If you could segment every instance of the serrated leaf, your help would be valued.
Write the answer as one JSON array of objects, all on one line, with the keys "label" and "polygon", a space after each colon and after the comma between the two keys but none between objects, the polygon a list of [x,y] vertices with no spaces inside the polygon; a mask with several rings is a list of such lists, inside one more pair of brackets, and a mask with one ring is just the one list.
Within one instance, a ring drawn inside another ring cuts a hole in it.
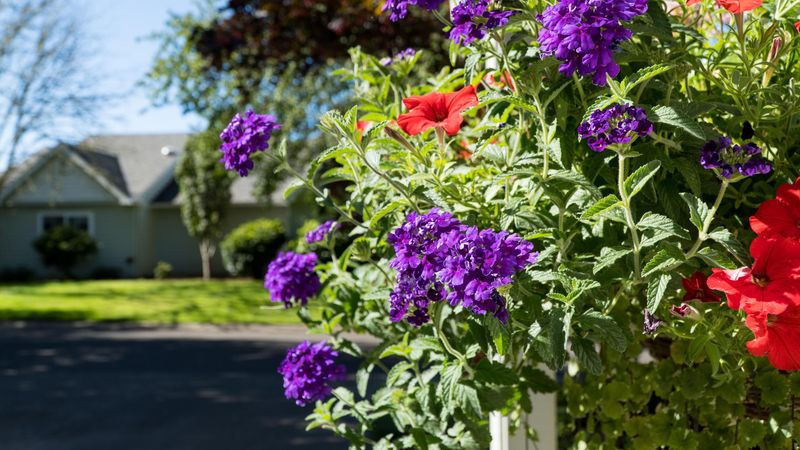
[{"label": "serrated leaf", "polygon": [[454,394],[455,388],[461,378],[463,367],[458,363],[452,363],[443,367],[441,374],[441,377],[438,389],[440,397],[448,399],[452,399]]},{"label": "serrated leaf", "polygon": [[518,375],[511,369],[500,363],[486,359],[483,359],[478,365],[475,372],[475,379],[483,383],[502,385],[511,385],[516,384],[519,380]]},{"label": "serrated leaf", "polygon": [[606,247],[601,250],[600,256],[597,259],[595,264],[592,269],[593,274],[597,274],[604,269],[612,265],[621,258],[631,253],[633,249],[629,248],[612,248]]},{"label": "serrated leaf", "polygon": [[698,231],[703,231],[704,223],[708,216],[709,212],[708,206],[701,200],[689,193],[680,193],[681,197],[688,206],[690,214],[690,222],[696,227]]},{"label": "serrated leaf", "polygon": [[701,140],[705,140],[705,134],[701,126],[694,120],[686,116],[682,113],[671,107],[667,106],[658,106],[653,108],[649,116],[652,121],[672,126],[681,130]]},{"label": "serrated leaf", "polygon": [[649,281],[647,288],[647,309],[652,312],[656,311],[662,300],[672,276],[671,274],[660,274]]},{"label": "serrated leaf", "polygon": [[649,229],[662,231],[669,234],[671,236],[675,236],[688,241],[691,237],[688,231],[676,223],[671,219],[665,216],[658,214],[649,213],[642,217],[638,224],[638,229]]},{"label": "serrated leaf", "polygon": [[301,180],[294,180],[285,190],[283,194],[285,200],[289,200],[293,193],[302,188],[305,187],[305,183]]},{"label": "serrated leaf", "polygon": [[741,260],[746,260],[748,257],[748,252],[739,240],[737,240],[733,234],[727,229],[719,227],[708,234],[709,238],[717,242],[738,259]]},{"label": "serrated leaf", "polygon": [[660,161],[654,160],[640,167],[629,176],[624,182],[624,190],[629,198],[635,196],[657,172],[661,165]]},{"label": "serrated leaf", "polygon": [[728,256],[712,247],[705,247],[697,252],[697,256],[704,260],[708,263],[716,267],[728,269],[735,269],[737,266]]},{"label": "serrated leaf", "polygon": [[366,395],[370,374],[374,367],[374,364],[370,364],[366,367],[361,367],[356,373],[356,381],[357,391],[360,397],[364,398]]},{"label": "serrated leaf", "polygon": [[658,251],[647,263],[642,270],[642,275],[646,277],[654,273],[670,268],[676,264],[683,261],[684,259],[682,252],[671,247],[665,247]]},{"label": "serrated leaf", "polygon": [[565,362],[567,346],[571,324],[573,310],[568,307],[564,310],[556,309],[552,311],[549,325],[550,337],[550,349],[552,357],[552,364],[554,368],[561,368]]},{"label": "serrated leaf", "polygon": [[615,351],[622,352],[627,348],[628,342],[627,338],[624,332],[614,319],[609,316],[604,315],[598,311],[587,311],[576,320],[582,326],[590,329],[600,336],[604,343],[608,343]]},{"label": "serrated leaf", "polygon": [[454,391],[454,396],[461,409],[475,416],[480,417],[484,414],[479,399],[477,390],[471,386],[463,384],[457,384]]},{"label": "serrated leaf", "polygon": [[576,356],[582,368],[595,375],[602,373],[603,366],[599,356],[594,347],[594,344],[588,340],[580,338],[574,338],[572,341],[572,349]]},{"label": "serrated leaf", "polygon": [[582,214],[581,219],[585,220],[593,217],[599,214],[602,214],[609,211],[622,205],[621,201],[620,201],[616,195],[611,194],[605,197],[594,204],[590,207]]},{"label": "serrated leaf", "polygon": [[405,202],[401,200],[397,200],[388,204],[383,207],[373,215],[370,219],[369,228],[375,228],[379,221],[387,215],[391,213],[395,210],[405,205]]},{"label": "serrated leaf", "polygon": [[522,369],[522,375],[526,384],[531,391],[535,393],[543,393],[554,392],[558,390],[559,386],[553,379],[540,369],[528,366],[527,366]]},{"label": "serrated leaf", "polygon": [[632,90],[635,87],[642,83],[670,70],[673,66],[666,64],[656,64],[651,66],[641,69],[623,80],[622,85],[626,94]]}]

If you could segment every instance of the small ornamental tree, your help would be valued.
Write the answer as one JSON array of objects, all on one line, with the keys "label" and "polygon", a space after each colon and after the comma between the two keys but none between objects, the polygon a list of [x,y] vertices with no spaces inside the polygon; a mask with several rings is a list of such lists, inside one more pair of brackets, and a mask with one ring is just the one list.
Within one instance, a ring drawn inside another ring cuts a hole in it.
[{"label": "small ornamental tree", "polygon": [[[797,448],[800,422],[800,138],[800,102],[795,84],[800,68],[800,33],[791,19],[800,15],[800,1],[714,1],[618,0],[496,1],[386,0],[383,10],[395,21],[416,10],[440,18],[451,42],[449,64],[430,77],[415,70],[419,54],[386,61],[353,48],[351,70],[339,72],[358,95],[359,104],[345,112],[331,111],[321,118],[320,128],[336,142],[302,171],[288,163],[285,145],[267,149],[263,125],[248,127],[250,139],[223,140],[227,160],[262,152],[298,181],[287,190],[306,189],[333,212],[353,241],[337,253],[327,227],[311,234],[311,241],[329,246],[330,262],[312,253],[282,253],[269,267],[265,285],[273,299],[294,307],[308,327],[332,334],[326,343],[293,347],[280,367],[286,396],[301,405],[316,403],[308,426],[326,428],[359,448],[488,449],[490,411],[506,416],[512,428],[526,427],[523,414],[541,406],[530,402],[532,392],[558,392],[561,447],[581,449],[680,449]],[[359,358],[354,391],[341,385],[341,353]],[[346,332],[371,334],[379,345],[364,348],[347,339]],[[333,198],[328,185],[348,181],[346,199]],[[318,306],[320,315],[310,316],[306,304]]]},{"label": "small ornamental tree", "polygon": [[44,265],[57,268],[67,277],[71,277],[73,267],[96,253],[98,249],[96,241],[85,231],[69,226],[57,226],[44,233],[33,242],[33,246],[39,255]]},{"label": "small ornamental tree", "polygon": [[211,276],[211,260],[216,252],[217,242],[221,236],[224,217],[231,200],[231,187],[236,175],[226,171],[219,163],[220,155],[218,149],[216,132],[206,131],[190,138],[186,145],[185,153],[181,156],[175,171],[175,176],[180,190],[181,200],[181,213],[184,225],[191,236],[197,239],[200,253],[203,280],[208,280]]}]

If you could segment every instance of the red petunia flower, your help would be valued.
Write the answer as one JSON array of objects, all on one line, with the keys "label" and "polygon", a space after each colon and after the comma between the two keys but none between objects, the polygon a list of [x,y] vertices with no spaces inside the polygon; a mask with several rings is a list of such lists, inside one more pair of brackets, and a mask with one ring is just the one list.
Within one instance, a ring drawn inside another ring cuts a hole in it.
[{"label": "red petunia flower", "polygon": [[721,300],[720,296],[712,292],[707,285],[707,276],[701,272],[695,272],[690,278],[681,280],[686,293],[683,298],[684,303],[685,302],[696,300],[703,302],[718,302]]},{"label": "red petunia flower", "polygon": [[747,347],[750,353],[755,356],[767,356],[769,361],[778,370],[800,370],[800,307],[792,306],[779,315],[764,313],[752,313],[748,315],[745,322],[747,326],[754,334],[755,338],[747,343]]},{"label": "red petunia flower", "polygon": [[[716,0],[717,4],[732,13],[738,14],[758,8],[762,5],[762,0]],[[702,0],[688,0],[686,4],[690,6],[698,3]]]},{"label": "red petunia flower", "polygon": [[798,21],[794,23],[794,25],[796,29],[798,32],[799,34],[800,32],[800,21]]},{"label": "red petunia flower", "polygon": [[422,96],[412,96],[403,100],[404,105],[410,110],[407,114],[402,114],[398,117],[397,122],[401,129],[411,136],[416,135],[430,128],[441,128],[450,135],[455,135],[461,128],[463,122],[462,111],[478,104],[478,100],[473,86],[467,86],[456,92],[450,93],[441,93],[435,92]]},{"label": "red petunia flower", "polygon": [[729,307],[736,310],[744,308],[745,312],[765,312],[771,314],[781,314],[789,305],[800,305],[800,242],[777,236],[772,238],[757,237],[751,244],[750,251],[755,260],[752,268],[745,267],[733,270],[713,269],[713,273],[708,279],[707,283],[710,288],[724,292],[727,298]]},{"label": "red petunia flower", "polygon": [[775,199],[763,202],[754,216],[751,216],[750,221],[751,228],[760,236],[771,236],[778,235],[794,239],[800,239],[800,178],[793,184],[784,184],[779,187]]}]

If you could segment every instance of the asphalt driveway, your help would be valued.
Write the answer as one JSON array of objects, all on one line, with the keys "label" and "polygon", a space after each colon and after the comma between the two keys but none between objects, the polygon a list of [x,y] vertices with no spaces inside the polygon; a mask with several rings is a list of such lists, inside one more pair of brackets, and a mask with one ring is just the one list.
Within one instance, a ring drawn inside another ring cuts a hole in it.
[{"label": "asphalt driveway", "polygon": [[0,448],[7,450],[101,450],[322,449],[345,449],[346,445],[325,431],[304,432],[304,419],[311,408],[299,408],[283,397],[281,377],[276,370],[288,347],[306,338],[300,329],[291,327],[249,327],[226,330],[211,327],[142,329],[138,327],[47,324],[0,324]]}]

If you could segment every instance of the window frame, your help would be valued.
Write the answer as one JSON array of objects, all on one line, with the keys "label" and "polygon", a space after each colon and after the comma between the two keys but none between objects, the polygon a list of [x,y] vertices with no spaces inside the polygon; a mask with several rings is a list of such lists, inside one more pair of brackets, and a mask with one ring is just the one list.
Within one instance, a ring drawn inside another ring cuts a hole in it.
[{"label": "window frame", "polygon": [[47,217],[61,217],[66,225],[70,218],[85,218],[87,221],[87,231],[90,236],[95,236],[95,217],[93,212],[84,210],[48,210],[37,212],[36,221],[36,227],[37,235],[40,235],[44,233],[44,219]]}]

